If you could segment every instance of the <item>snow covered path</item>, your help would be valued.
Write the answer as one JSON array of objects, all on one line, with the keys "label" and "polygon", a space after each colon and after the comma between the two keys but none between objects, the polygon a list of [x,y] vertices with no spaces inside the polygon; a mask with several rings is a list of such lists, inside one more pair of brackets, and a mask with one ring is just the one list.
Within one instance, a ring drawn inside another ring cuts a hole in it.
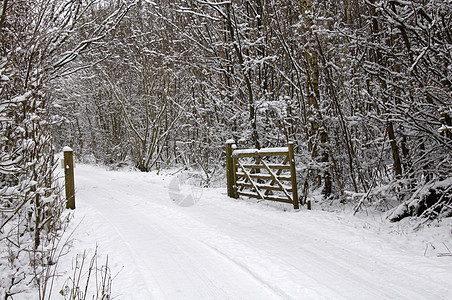
[{"label": "snow covered path", "polygon": [[[125,172],[108,172],[98,167],[79,165],[75,171],[77,192],[76,197],[75,223],[83,219],[76,234],[77,240],[76,247],[80,249],[92,248],[98,245],[100,254],[108,255],[113,274],[119,273],[113,282],[113,295],[120,299],[452,299],[452,257],[424,256],[425,241],[413,239],[411,235],[379,233],[378,220],[374,222],[339,214],[316,211],[284,211],[260,204],[230,199],[225,196],[223,189],[206,189],[198,203],[190,207],[177,206],[171,200],[168,193],[169,176],[157,176],[151,173]],[[450,238],[442,242],[450,243]]]}]

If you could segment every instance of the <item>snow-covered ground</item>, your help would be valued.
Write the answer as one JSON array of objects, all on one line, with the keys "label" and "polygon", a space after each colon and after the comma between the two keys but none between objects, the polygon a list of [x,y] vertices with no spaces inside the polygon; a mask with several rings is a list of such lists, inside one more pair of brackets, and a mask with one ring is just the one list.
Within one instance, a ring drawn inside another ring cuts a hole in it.
[{"label": "snow-covered ground", "polygon": [[[103,168],[79,164],[75,170],[76,186],[76,207],[72,228],[79,224],[74,236],[72,255],[98,247],[99,261],[107,259],[113,276],[112,293],[114,299],[452,299],[452,256],[442,255],[452,248],[452,220],[444,220],[440,225],[413,232],[406,222],[390,224],[380,216],[353,216],[348,212],[332,212],[283,209],[261,202],[231,199],[226,197],[226,188],[183,190],[179,194],[192,196],[193,205],[176,205],[174,178],[168,175],[120,171],[107,171]],[[66,257],[60,268],[68,276],[72,274],[72,264]],[[62,299],[61,295],[55,294],[54,299]],[[62,276],[57,284],[61,284]]]}]

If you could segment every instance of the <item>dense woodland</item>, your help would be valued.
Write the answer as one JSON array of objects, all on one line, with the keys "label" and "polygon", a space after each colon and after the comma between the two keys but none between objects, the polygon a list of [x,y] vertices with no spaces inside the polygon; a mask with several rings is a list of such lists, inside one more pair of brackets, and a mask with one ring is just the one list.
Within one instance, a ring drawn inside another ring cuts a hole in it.
[{"label": "dense woodland", "polygon": [[[396,204],[409,200],[422,189],[435,186],[450,177],[452,141],[451,100],[451,4],[447,1],[255,1],[138,1],[111,35],[80,52],[76,60],[79,71],[58,78],[49,88],[51,95],[50,113],[57,128],[53,133],[59,148],[67,144],[73,146],[79,158],[90,157],[107,164],[130,160],[142,171],[178,165],[185,165],[202,171],[206,183],[224,172],[224,146],[227,139],[234,138],[240,148],[285,146],[289,140],[296,143],[299,187],[312,191],[319,188],[325,196],[344,201],[372,202],[385,211]],[[112,1],[90,9],[92,22],[100,22],[122,4]],[[89,39],[89,34],[85,28],[76,35],[81,41]]]},{"label": "dense woodland", "polygon": [[[351,203],[358,210],[371,207],[385,211],[396,208],[389,218],[395,221],[409,215],[432,219],[452,216],[452,2],[448,0],[343,0],[339,1],[283,0],[136,0],[36,0],[32,1],[2,0],[0,11],[0,228],[1,258],[0,295],[6,299],[33,281],[41,287],[41,297],[45,298],[49,253],[65,222],[61,193],[56,181],[54,154],[67,145],[72,147],[79,160],[115,165],[128,161],[141,171],[184,166],[201,173],[205,186],[217,178],[225,178],[225,141],[233,137],[240,148],[279,147],[293,141],[295,146],[298,182],[302,204],[311,193],[321,192],[326,203]],[[24,260],[30,260],[28,269],[20,268]],[[33,259],[25,249],[34,250]]]}]

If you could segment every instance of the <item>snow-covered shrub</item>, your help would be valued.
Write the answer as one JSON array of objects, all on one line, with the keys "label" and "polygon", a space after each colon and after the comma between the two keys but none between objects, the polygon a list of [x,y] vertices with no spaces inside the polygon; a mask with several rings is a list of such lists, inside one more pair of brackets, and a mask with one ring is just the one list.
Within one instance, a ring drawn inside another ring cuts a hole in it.
[{"label": "snow-covered shrub", "polygon": [[55,244],[67,220],[63,214],[64,204],[54,171],[56,164],[53,144],[46,115],[45,102],[45,94],[42,88],[43,75],[36,69],[31,76],[24,67],[20,48],[12,38],[10,46],[17,50],[3,49],[0,66],[1,81],[0,86],[0,225],[0,298],[7,299],[21,293],[45,294],[45,286],[50,278],[48,270],[55,262],[52,256]]},{"label": "snow-covered shrub", "polygon": [[[1,216],[0,227],[0,264],[2,268],[0,275],[0,298],[5,299],[21,292],[29,292],[31,287],[41,287],[49,278],[45,276],[46,268],[54,263],[50,258],[53,244],[64,224],[63,211],[64,207],[60,194],[60,189],[54,174],[55,163],[53,146],[48,127],[44,114],[42,94],[37,86],[28,90],[17,87],[14,83],[20,80],[23,73],[12,66],[4,65],[1,71],[4,79],[9,78],[2,82],[2,94],[0,100],[0,211]],[[8,57],[3,57],[3,61],[7,61]]]},{"label": "snow-covered shrub", "polygon": [[[90,49],[90,45],[95,42],[99,43],[107,35],[113,31],[133,4],[124,2],[58,0],[46,1],[25,1],[12,0],[4,1],[0,9],[0,217],[0,299],[8,299],[22,293],[33,293],[33,298],[43,299],[49,296],[48,291],[53,268],[59,258],[56,249],[68,221],[64,210],[65,204],[54,172],[56,167],[54,144],[54,140],[51,134],[52,124],[60,119],[49,117],[49,107],[56,94],[49,88],[56,78],[73,74],[77,68],[70,64],[78,57]],[[99,6],[111,6],[108,14],[96,16],[90,14],[90,9]]]},{"label": "snow-covered shrub", "polygon": [[411,216],[433,219],[439,219],[452,216],[452,178],[444,180],[435,180],[430,182],[413,194],[411,198],[401,204],[392,211],[388,218],[394,222],[406,217]]}]

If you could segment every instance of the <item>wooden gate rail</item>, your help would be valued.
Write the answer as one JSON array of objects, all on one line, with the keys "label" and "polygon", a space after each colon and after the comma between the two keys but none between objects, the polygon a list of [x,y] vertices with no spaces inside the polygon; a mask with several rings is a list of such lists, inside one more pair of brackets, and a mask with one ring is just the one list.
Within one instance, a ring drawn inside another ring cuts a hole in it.
[{"label": "wooden gate rail", "polygon": [[[228,196],[234,198],[241,196],[251,197],[266,200],[275,201],[293,204],[294,209],[299,209],[293,148],[293,143],[289,143],[288,147],[278,148],[250,149],[243,149],[237,150],[233,140],[229,140],[226,144],[227,190],[228,188]],[[266,158],[284,156],[285,157],[282,163],[270,163],[265,161]],[[239,161],[246,158],[254,160],[254,163]],[[271,194],[279,192],[276,196]]]}]

